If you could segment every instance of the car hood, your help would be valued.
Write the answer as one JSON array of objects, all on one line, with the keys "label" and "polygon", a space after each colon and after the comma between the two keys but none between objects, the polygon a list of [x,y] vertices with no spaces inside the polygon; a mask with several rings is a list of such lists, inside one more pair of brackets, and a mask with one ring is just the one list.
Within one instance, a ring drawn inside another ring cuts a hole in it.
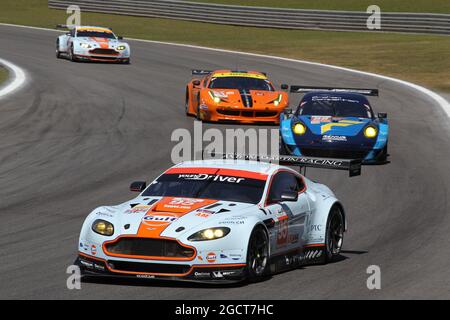
[{"label": "car hood", "polygon": [[217,200],[184,198],[176,197],[138,197],[138,198],[117,206],[109,207],[101,207],[96,210],[95,214],[96,218],[100,218],[113,222],[115,229],[115,237],[122,235],[135,235],[150,238],[169,237],[178,238],[185,234],[189,235],[197,231],[210,227],[215,227],[220,226],[219,222],[232,219],[239,218],[245,219],[244,215],[255,209],[256,205],[250,204]]},{"label": "car hood", "polygon": [[100,47],[114,47],[120,44],[125,44],[120,41],[116,39],[105,38],[89,37],[79,37],[76,39],[80,42],[87,43]]},{"label": "car hood", "polygon": [[320,116],[300,116],[300,120],[305,124],[314,135],[322,135],[345,136],[354,136],[358,135],[365,126],[372,121],[369,119],[353,117],[338,118],[334,117]]},{"label": "car hood", "polygon": [[233,104],[239,104],[248,98],[252,100],[253,104],[264,104],[262,105],[270,104],[276,99],[278,98],[281,93],[277,91],[248,90],[226,89],[207,89],[213,91],[215,95],[221,97],[225,102]]}]

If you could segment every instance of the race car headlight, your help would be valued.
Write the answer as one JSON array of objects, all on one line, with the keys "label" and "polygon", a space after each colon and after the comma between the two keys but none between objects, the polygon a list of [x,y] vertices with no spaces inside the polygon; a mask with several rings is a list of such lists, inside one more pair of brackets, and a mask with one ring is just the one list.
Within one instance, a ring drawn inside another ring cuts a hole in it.
[{"label": "race car headlight", "polygon": [[364,135],[368,138],[373,138],[377,136],[377,130],[376,128],[372,126],[369,126],[364,129]]},{"label": "race car headlight", "polygon": [[277,106],[275,107],[279,106],[282,100],[282,96],[280,93],[277,98],[277,100],[276,98],[273,102],[274,106]]},{"label": "race car headlight", "polygon": [[224,227],[219,227],[217,228],[211,228],[202,230],[195,233],[189,237],[188,238],[189,241],[203,241],[219,239],[225,237],[230,232],[230,228]]},{"label": "race car headlight", "polygon": [[92,230],[97,233],[102,235],[109,236],[113,235],[114,233],[114,226],[109,222],[104,220],[98,219],[94,221],[94,222],[92,225]]},{"label": "race car headlight", "polygon": [[302,123],[298,123],[294,125],[293,130],[295,134],[299,135],[303,135],[306,131],[306,127]]},{"label": "race car headlight", "polygon": [[209,91],[209,94],[213,101],[217,104],[221,102],[223,100],[220,97],[216,95],[213,91]]},{"label": "race car headlight", "polygon": [[118,50],[122,51],[126,49],[126,46],[124,45],[119,45],[118,47],[117,45],[117,50]]},{"label": "race car headlight", "polygon": [[91,45],[87,43],[81,43],[80,46],[82,48],[87,49],[91,48]]}]

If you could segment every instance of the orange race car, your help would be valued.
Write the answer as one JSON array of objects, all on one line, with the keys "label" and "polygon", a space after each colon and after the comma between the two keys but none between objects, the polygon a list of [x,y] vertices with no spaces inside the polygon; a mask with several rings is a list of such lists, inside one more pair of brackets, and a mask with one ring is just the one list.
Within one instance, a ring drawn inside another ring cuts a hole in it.
[{"label": "orange race car", "polygon": [[[215,122],[218,121],[236,121],[242,123],[266,123],[279,124],[280,120],[280,114],[288,105],[288,93],[283,91],[277,91],[274,86],[268,79],[265,73],[250,71],[242,71],[220,70],[213,71],[201,70],[192,70],[193,79],[188,84],[186,88],[186,100],[185,104],[186,114],[194,116],[199,120]],[[282,84],[281,89],[286,90],[289,86]]]}]

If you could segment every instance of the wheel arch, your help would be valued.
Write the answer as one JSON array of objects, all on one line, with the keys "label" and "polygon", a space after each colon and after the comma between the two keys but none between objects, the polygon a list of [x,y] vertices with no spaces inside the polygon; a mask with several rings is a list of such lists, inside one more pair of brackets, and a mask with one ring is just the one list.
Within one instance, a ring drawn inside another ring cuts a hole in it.
[{"label": "wheel arch", "polygon": [[311,220],[308,226],[309,228],[308,237],[305,244],[316,244],[325,242],[327,221],[332,209],[337,206],[343,214],[344,222],[344,230],[347,231],[347,224],[346,213],[343,204],[337,199],[333,197],[328,198],[319,202],[316,207],[314,212],[311,217]]}]

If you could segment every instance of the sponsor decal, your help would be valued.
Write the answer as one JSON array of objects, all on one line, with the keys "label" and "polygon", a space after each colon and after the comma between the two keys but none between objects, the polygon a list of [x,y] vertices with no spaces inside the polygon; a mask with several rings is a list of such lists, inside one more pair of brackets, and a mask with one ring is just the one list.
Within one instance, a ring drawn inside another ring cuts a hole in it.
[{"label": "sponsor decal", "polygon": [[156,277],[153,275],[141,274],[137,274],[136,276],[137,278],[148,279],[153,279]]},{"label": "sponsor decal", "polygon": [[178,219],[176,215],[169,213],[153,213],[144,217],[143,216],[142,222],[144,225],[152,227],[159,226],[163,226],[168,225],[174,222]]},{"label": "sponsor decal", "polygon": [[317,231],[321,232],[323,228],[323,225],[319,224],[315,225],[311,225],[311,231]]},{"label": "sponsor decal", "polygon": [[211,252],[207,254],[206,259],[209,263],[214,263],[217,259],[217,257],[215,253],[213,252]]},{"label": "sponsor decal", "polygon": [[95,256],[97,253],[97,247],[94,245],[92,245],[91,248],[91,254]]},{"label": "sponsor decal", "polygon": [[235,220],[237,221],[229,220],[224,220],[226,221],[222,221],[218,223],[220,224],[227,225],[225,224],[240,225],[245,224],[245,221],[241,220]]},{"label": "sponsor decal", "polygon": [[209,278],[211,277],[211,273],[209,272],[194,272],[194,276],[200,278]]},{"label": "sponsor decal", "polygon": [[299,240],[299,235],[297,234],[291,234],[293,235],[289,235],[288,238],[288,242],[291,243],[297,243]]},{"label": "sponsor decal", "polygon": [[226,255],[221,253],[220,256],[221,259],[228,259],[228,255],[227,257]]},{"label": "sponsor decal", "polygon": [[232,254],[228,255],[232,258],[231,259],[238,261],[236,260],[241,260],[242,258],[242,254]]},{"label": "sponsor decal", "polygon": [[108,213],[102,212],[97,212],[96,215],[98,216],[113,217],[113,215]]},{"label": "sponsor decal", "polygon": [[331,122],[332,118],[331,116],[312,116],[311,119],[311,124],[314,124],[327,123]]},{"label": "sponsor decal", "polygon": [[136,206],[130,209],[128,209],[123,213],[130,214],[145,213],[152,207],[148,206]]},{"label": "sponsor decal", "polygon": [[198,213],[202,213],[210,215],[215,213],[214,211],[210,210],[203,209],[199,209],[195,211]]},{"label": "sponsor decal", "polygon": [[201,218],[206,218],[215,213],[214,211],[202,209],[198,209],[196,212],[196,216],[203,217]]},{"label": "sponsor decal", "polygon": [[347,137],[345,136],[327,135],[323,135],[322,138],[323,141],[326,141],[330,142],[334,141],[345,142],[347,141]]},{"label": "sponsor decal", "polygon": [[201,181],[209,180],[219,182],[235,183],[239,183],[245,180],[245,178],[230,176],[215,175],[207,174],[181,174],[177,177],[180,179],[190,180]]}]

